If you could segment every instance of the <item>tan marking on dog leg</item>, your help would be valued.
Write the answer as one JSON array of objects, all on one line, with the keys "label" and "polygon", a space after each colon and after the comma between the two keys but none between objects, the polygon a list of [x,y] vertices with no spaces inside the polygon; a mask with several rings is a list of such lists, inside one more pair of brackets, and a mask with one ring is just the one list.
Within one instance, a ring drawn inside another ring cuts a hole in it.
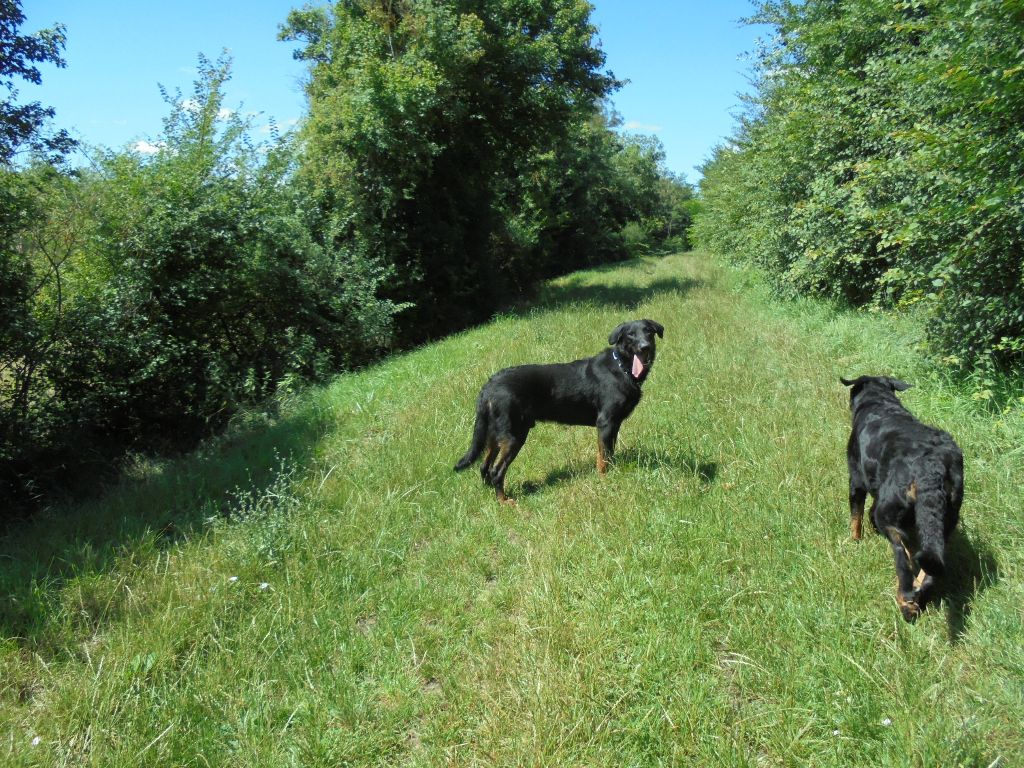
[{"label": "tan marking on dog leg", "polygon": [[501,439],[496,441],[498,452],[496,459],[496,463],[499,467],[503,462],[509,451],[509,439]]},{"label": "tan marking on dog leg", "polygon": [[608,467],[608,461],[605,453],[604,446],[598,433],[597,460],[597,471],[601,474],[606,474]]},{"label": "tan marking on dog leg", "polygon": [[497,500],[501,503],[510,506],[517,506],[517,502],[513,499],[507,496],[503,489],[496,489]]},{"label": "tan marking on dog leg", "polygon": [[496,441],[492,438],[488,438],[485,450],[483,463],[482,466],[488,469],[493,466],[493,463],[498,449]]},{"label": "tan marking on dog leg", "polygon": [[498,450],[498,454],[495,463],[494,468],[497,478],[495,489],[497,500],[504,504],[515,505],[515,501],[506,495],[504,488],[505,476],[507,472],[509,464],[514,455],[510,456],[512,453],[512,445],[510,440],[506,439],[497,440]]},{"label": "tan marking on dog leg", "polygon": [[914,586],[915,590],[920,590],[921,586],[926,578],[926,574],[924,570],[920,569],[914,581]]},{"label": "tan marking on dog leg", "polygon": [[899,531],[892,527],[888,527],[886,530],[898,540],[900,546],[903,550],[911,569],[914,567],[914,561],[910,551],[906,544],[906,543]]},{"label": "tan marking on dog leg", "polygon": [[899,586],[897,582],[896,599],[902,615],[905,620],[909,623],[913,623],[921,614],[921,609],[919,605],[916,601],[909,601],[904,599],[900,593]]},{"label": "tan marking on dog leg", "polygon": [[853,540],[861,540],[862,536],[862,531],[864,508],[864,504],[862,500],[852,511],[850,521],[850,529]]},{"label": "tan marking on dog leg", "polygon": [[912,481],[907,491],[907,500],[911,502],[916,502],[917,498],[917,492],[916,481]]}]

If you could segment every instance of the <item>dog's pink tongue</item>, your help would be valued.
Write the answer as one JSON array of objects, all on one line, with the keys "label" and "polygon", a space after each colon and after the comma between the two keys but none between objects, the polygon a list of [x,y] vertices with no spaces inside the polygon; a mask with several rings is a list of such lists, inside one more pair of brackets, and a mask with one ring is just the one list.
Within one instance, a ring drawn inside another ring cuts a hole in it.
[{"label": "dog's pink tongue", "polygon": [[641,359],[637,354],[633,357],[632,372],[633,377],[638,379],[642,374],[644,370],[644,365]]}]

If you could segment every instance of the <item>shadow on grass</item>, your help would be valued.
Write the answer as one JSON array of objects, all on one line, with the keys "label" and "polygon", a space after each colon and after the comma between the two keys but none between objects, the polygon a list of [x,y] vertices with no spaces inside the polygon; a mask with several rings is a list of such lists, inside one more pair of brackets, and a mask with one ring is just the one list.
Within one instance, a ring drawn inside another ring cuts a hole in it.
[{"label": "shadow on grass", "polygon": [[718,464],[713,462],[706,462],[697,457],[674,450],[653,450],[640,447],[627,449],[618,454],[617,461],[628,462],[646,468],[668,467],[697,478],[703,485],[710,485],[716,480],[718,469]]},{"label": "shadow on grass", "polygon": [[[605,305],[618,307],[625,311],[631,311],[662,294],[675,293],[681,296],[706,285],[703,281],[686,278],[664,278],[653,281],[645,285],[627,284],[592,284],[587,282],[585,277],[572,277],[545,286],[535,305],[547,309],[556,309],[573,304],[584,304]],[[622,265],[611,265],[618,269]]]},{"label": "shadow on grass", "polygon": [[982,539],[966,534],[962,527],[955,530],[947,545],[947,573],[937,584],[937,598],[942,602],[946,617],[949,641],[954,644],[961,643],[967,632],[973,603],[979,593],[996,584],[1000,577],[998,562],[992,549]]},{"label": "shadow on grass", "polygon": [[[60,653],[68,643],[93,634],[121,614],[127,590],[114,588],[105,576],[142,567],[160,551],[202,534],[212,520],[226,518],[242,497],[252,498],[268,492],[288,469],[307,465],[328,421],[313,408],[274,424],[262,423],[239,428],[187,456],[145,470],[141,478],[126,477],[91,500],[54,507],[10,524],[0,536],[0,636],[42,655]],[[77,582],[75,590],[65,591],[71,581]]]},{"label": "shadow on grass", "polygon": [[554,488],[588,472],[596,472],[595,462],[580,460],[570,465],[553,470],[541,481],[527,480],[522,483],[520,493],[524,496],[531,496],[550,488]]},{"label": "shadow on grass", "polygon": [[[711,462],[704,462],[694,457],[673,452],[653,451],[642,448],[630,448],[617,453],[614,463],[620,466],[633,465],[643,468],[652,468],[667,467],[695,477],[705,486],[714,482],[718,471],[718,464]],[[562,484],[588,472],[596,472],[596,456],[593,461],[581,460],[551,471],[542,481],[527,481],[523,483],[521,493],[525,496],[533,495],[542,491]],[[616,471],[613,465],[611,472]]]}]

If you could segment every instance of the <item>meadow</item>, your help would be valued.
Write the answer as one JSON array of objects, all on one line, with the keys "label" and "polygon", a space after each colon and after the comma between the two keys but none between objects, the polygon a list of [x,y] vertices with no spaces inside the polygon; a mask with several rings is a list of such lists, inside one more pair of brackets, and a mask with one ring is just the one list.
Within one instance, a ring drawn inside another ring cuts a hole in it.
[{"label": "meadow", "polygon": [[[475,328],[286,398],[272,414],[250,414],[194,454],[170,462],[140,461],[120,483],[87,502],[56,508],[8,529],[0,543],[0,763],[15,766],[562,766],[1010,766],[1024,763],[1024,538],[1020,481],[1024,473],[1024,416],[1019,406],[997,414],[930,369],[917,348],[924,334],[913,317],[841,310],[808,300],[777,304],[757,277],[698,253],[645,259],[566,276],[546,285],[534,303]],[[845,445],[849,430],[848,392],[837,379],[866,373],[893,374],[915,384],[901,399],[919,418],[954,433],[966,456],[966,497],[941,600],[910,626],[899,617],[890,547],[872,532],[860,543],[849,538]],[[539,424],[509,473],[507,487],[518,506],[501,506],[472,470],[456,475],[451,467],[469,444],[476,392],[492,371],[511,364],[570,360],[598,353],[619,321],[648,317],[666,326],[643,400],[621,429],[617,459],[606,477],[595,473],[595,430]]]}]

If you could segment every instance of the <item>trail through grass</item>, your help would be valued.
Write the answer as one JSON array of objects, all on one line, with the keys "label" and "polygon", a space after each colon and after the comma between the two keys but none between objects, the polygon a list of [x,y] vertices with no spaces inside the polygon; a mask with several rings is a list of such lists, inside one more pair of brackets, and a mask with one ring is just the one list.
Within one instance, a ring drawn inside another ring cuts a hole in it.
[{"label": "trail through grass", "polygon": [[[930,375],[917,359],[913,322],[829,310],[810,303],[773,305],[756,282],[698,255],[680,255],[568,276],[549,285],[534,307],[302,394],[270,424],[251,424],[185,460],[148,468],[91,504],[53,513],[6,535],[0,553],[0,762],[6,765],[193,766],[479,765],[980,766],[1024,764],[1024,659],[1021,494],[1024,426],[1019,413],[992,418]],[[847,395],[837,377],[888,372],[918,384],[902,400],[923,419],[953,432],[967,457],[967,494],[944,600],[912,627],[903,623],[894,602],[894,570],[882,537],[850,542],[844,453],[849,421]],[[605,478],[594,472],[595,430],[539,424],[509,473],[507,488],[519,506],[501,507],[472,471],[456,475],[451,468],[470,442],[475,395],[490,372],[511,364],[570,360],[597,353],[619,321],[654,318],[667,328],[643,400],[622,429],[616,463]]]}]

